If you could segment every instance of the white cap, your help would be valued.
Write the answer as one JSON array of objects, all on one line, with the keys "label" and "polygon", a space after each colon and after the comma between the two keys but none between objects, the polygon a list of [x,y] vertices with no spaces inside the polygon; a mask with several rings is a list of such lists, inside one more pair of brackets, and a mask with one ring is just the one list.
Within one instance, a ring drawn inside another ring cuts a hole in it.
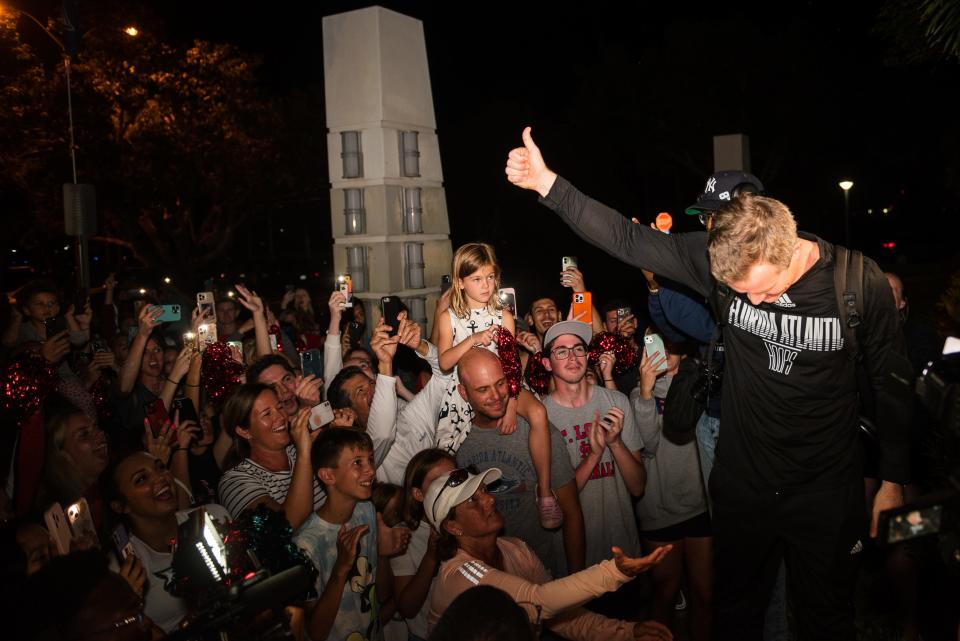
[{"label": "white cap", "polygon": [[440,530],[440,524],[454,507],[466,501],[473,496],[480,485],[500,479],[503,473],[497,468],[490,468],[478,474],[473,474],[464,468],[459,468],[434,480],[428,488],[424,498],[424,511],[427,519],[435,529]]}]

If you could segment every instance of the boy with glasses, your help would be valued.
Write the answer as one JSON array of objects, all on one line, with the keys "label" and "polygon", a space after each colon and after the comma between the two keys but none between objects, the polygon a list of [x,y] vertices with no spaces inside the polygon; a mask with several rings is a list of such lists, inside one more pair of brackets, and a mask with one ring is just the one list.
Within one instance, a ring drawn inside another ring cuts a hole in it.
[{"label": "boy with glasses", "polygon": [[[588,345],[592,337],[592,327],[579,321],[562,321],[551,326],[545,334],[543,364],[553,377],[554,391],[542,400],[550,421],[559,431],[574,467],[584,519],[586,536],[586,565],[590,566],[608,557],[611,546],[618,546],[630,557],[641,552],[632,501],[643,494],[646,477],[640,454],[643,445],[628,398],[620,392],[589,384],[586,378]],[[615,605],[613,610],[603,613],[614,616],[632,614]]]}]

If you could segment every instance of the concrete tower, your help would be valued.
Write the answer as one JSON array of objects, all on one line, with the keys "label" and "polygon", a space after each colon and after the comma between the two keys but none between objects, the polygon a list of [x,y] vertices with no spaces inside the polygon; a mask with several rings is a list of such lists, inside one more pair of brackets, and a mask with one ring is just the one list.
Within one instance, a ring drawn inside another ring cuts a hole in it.
[{"label": "concrete tower", "polygon": [[411,317],[426,329],[439,292],[441,276],[448,273],[452,257],[449,227],[423,27],[420,21],[377,6],[323,18],[323,41],[334,266],[338,273],[351,274],[355,297],[367,301],[367,310],[378,318],[380,296],[400,296],[409,307]]}]

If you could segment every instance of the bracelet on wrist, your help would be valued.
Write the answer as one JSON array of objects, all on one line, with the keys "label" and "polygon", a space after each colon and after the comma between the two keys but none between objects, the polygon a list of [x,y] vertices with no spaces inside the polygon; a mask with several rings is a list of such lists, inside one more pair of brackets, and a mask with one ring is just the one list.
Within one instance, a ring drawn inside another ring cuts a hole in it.
[{"label": "bracelet on wrist", "polygon": [[179,382],[172,379],[168,377],[165,377],[166,381],[167,381],[175,385],[179,385]]},{"label": "bracelet on wrist", "polygon": [[615,382],[614,379],[603,379],[604,382]]},{"label": "bracelet on wrist", "polygon": [[648,292],[651,294],[658,294],[659,292],[659,288],[652,288],[648,287]]},{"label": "bracelet on wrist", "polygon": [[193,384],[185,381],[183,384],[189,387],[200,387],[200,385],[199,383]]}]

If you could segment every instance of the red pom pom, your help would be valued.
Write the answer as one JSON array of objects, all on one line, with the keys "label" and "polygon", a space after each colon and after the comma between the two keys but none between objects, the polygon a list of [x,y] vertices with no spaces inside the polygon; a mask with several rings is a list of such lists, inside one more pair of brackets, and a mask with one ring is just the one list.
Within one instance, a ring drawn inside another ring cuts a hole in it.
[{"label": "red pom pom", "polygon": [[495,340],[502,368],[507,379],[511,396],[516,398],[519,394],[521,389],[522,367],[515,337],[509,330],[500,326],[495,334]]},{"label": "red pom pom", "polygon": [[24,352],[17,356],[0,374],[0,389],[2,389],[2,409],[10,424],[19,425],[38,410],[41,404],[56,388],[59,381],[54,367],[38,352]]},{"label": "red pom pom", "polygon": [[227,344],[218,342],[210,345],[203,351],[201,370],[201,381],[212,402],[219,404],[225,401],[237,386],[241,384],[245,370],[244,366],[233,359]]},{"label": "red pom pom", "polygon": [[541,396],[545,395],[549,392],[550,373],[544,366],[542,362],[543,355],[543,351],[539,351],[529,358],[525,376],[527,382],[530,387]]},{"label": "red pom pom", "polygon": [[593,366],[598,366],[599,358],[604,352],[612,352],[616,359],[613,371],[614,376],[619,376],[637,364],[637,350],[629,339],[609,332],[603,332],[593,337],[589,349],[589,363]]}]

